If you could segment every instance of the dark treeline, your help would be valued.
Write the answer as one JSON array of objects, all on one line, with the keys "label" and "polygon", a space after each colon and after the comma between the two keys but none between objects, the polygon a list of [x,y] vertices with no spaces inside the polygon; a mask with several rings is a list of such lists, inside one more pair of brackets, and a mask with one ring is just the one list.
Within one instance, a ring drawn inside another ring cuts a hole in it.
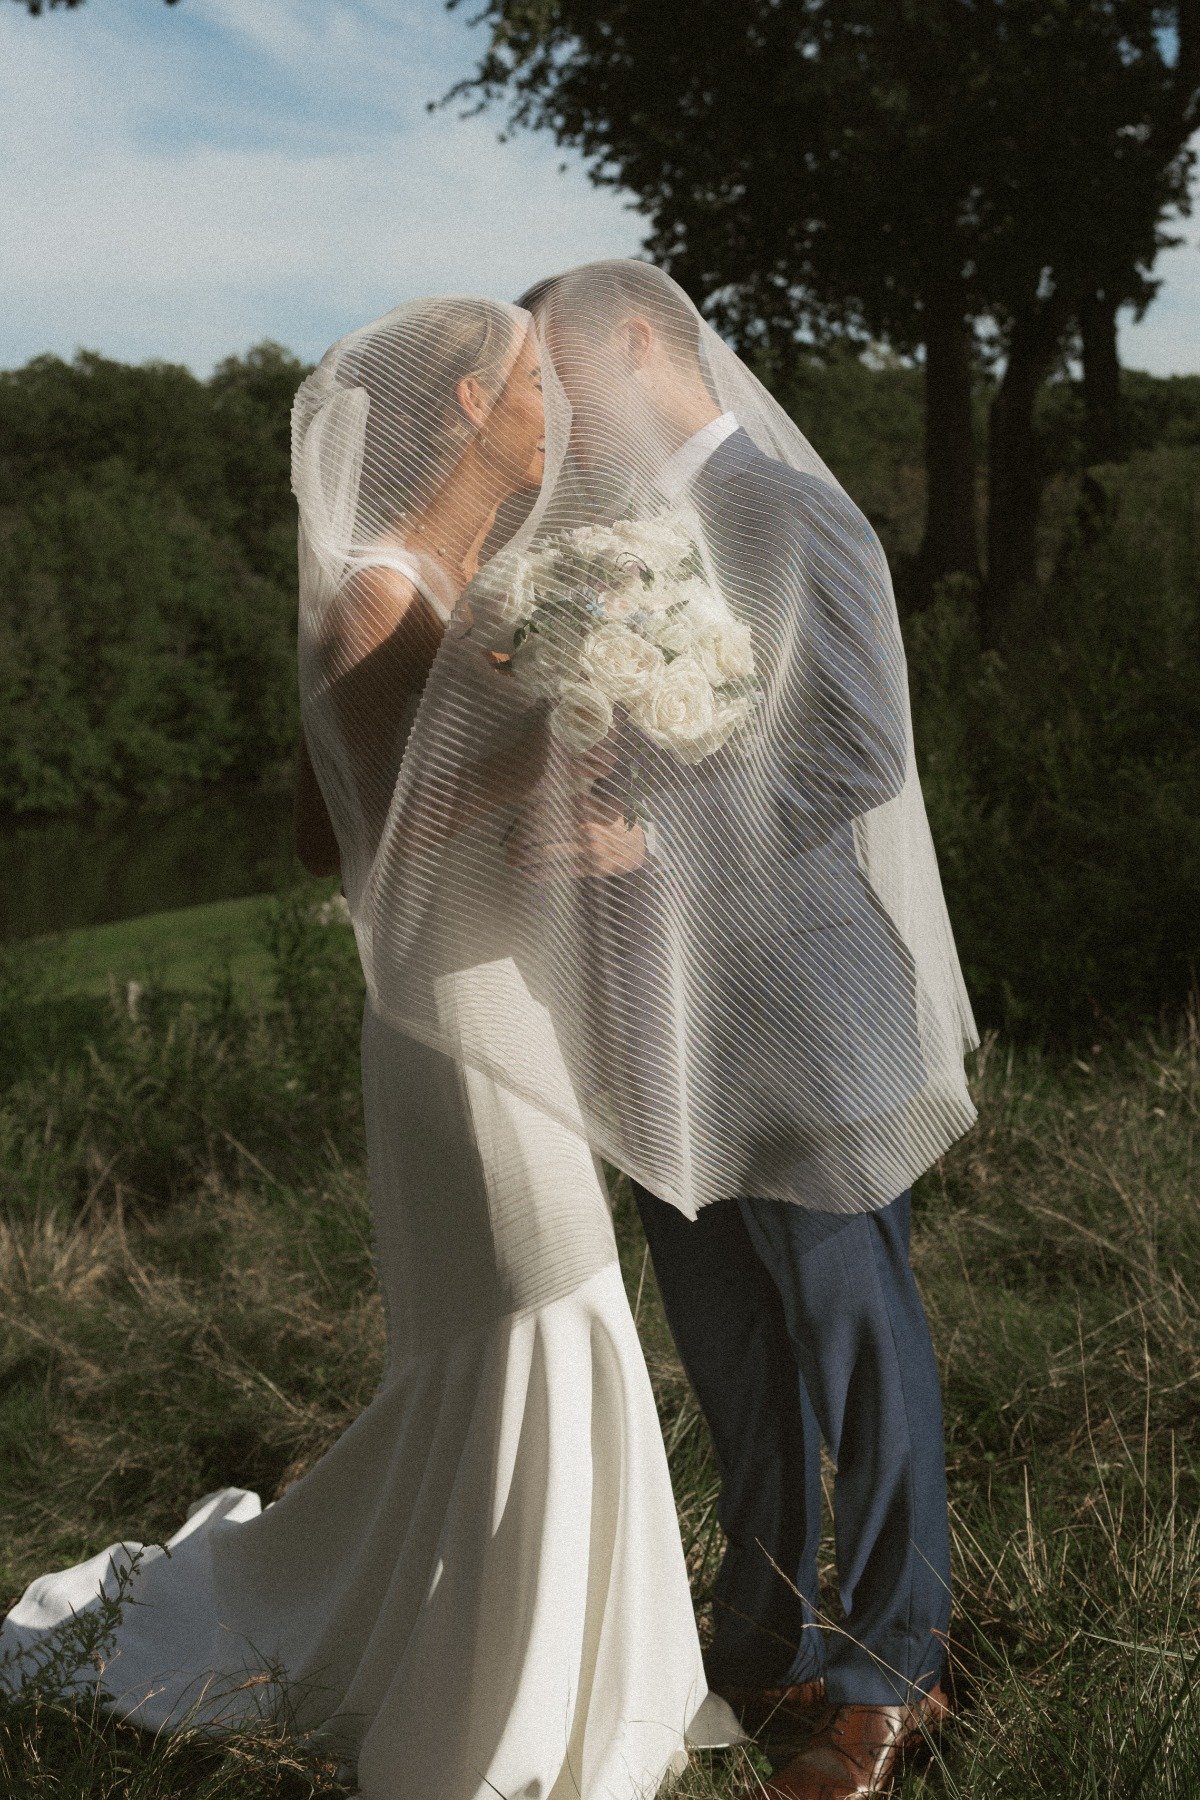
[{"label": "dark treeline", "polygon": [[[1177,1011],[1195,977],[1200,847],[1200,379],[1122,372],[1123,460],[1089,464],[1084,400],[1079,383],[1064,377],[1044,387],[1036,421],[1050,476],[1040,526],[1039,581],[996,631],[982,631],[978,584],[954,574],[928,592],[920,577],[925,465],[921,370],[899,359],[833,352],[796,363],[774,383],[780,398],[878,529],[894,573],[909,662],[917,754],[946,894],[979,1022],[1079,1048],[1161,1010]],[[273,783],[291,773],[299,724],[295,674],[295,510],[288,479],[290,404],[307,366],[268,342],[201,379],[175,365],[126,366],[83,352],[71,364],[47,355],[0,377],[0,816],[89,815],[108,801],[156,801],[226,781]],[[974,394],[981,463],[993,381],[981,375]]]},{"label": "dark treeline", "polygon": [[288,472],[290,405],[306,367],[274,343],[264,343],[242,358],[226,359],[205,382],[183,367],[159,363],[131,367],[82,351],[71,364],[45,355],[0,379],[0,814],[64,814],[113,800],[164,798],[186,785],[262,778],[294,754],[298,715],[295,691],[295,517]]}]

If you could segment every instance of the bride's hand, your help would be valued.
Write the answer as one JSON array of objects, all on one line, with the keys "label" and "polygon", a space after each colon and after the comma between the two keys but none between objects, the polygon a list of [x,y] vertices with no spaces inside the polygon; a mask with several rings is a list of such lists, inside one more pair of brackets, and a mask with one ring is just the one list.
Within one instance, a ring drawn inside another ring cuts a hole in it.
[{"label": "bride's hand", "polygon": [[541,717],[504,757],[510,801],[519,802],[532,795],[542,782],[553,776],[570,783],[589,784],[609,774],[616,765],[617,754],[606,738],[585,752],[571,752],[554,736],[545,717]]},{"label": "bride's hand", "polygon": [[[494,754],[470,771],[470,777],[456,797],[453,831],[494,810],[521,806],[532,798],[544,781],[559,790],[566,786],[590,784],[611,772],[617,761],[617,752],[603,741],[585,753],[573,753],[555,738],[544,715],[540,715],[515,743]],[[504,835],[513,829],[514,820]]]},{"label": "bride's hand", "polygon": [[505,854],[508,864],[538,881],[564,876],[628,874],[640,866],[648,854],[645,833],[640,823],[627,826],[622,809],[611,800],[585,792],[575,798],[570,823],[552,817],[548,808],[529,807],[515,823],[506,842]]}]

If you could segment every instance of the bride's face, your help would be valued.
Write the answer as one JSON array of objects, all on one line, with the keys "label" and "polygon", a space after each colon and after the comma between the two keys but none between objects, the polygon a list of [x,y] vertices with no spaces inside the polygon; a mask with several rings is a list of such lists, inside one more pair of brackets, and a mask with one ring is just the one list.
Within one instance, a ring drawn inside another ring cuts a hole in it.
[{"label": "bride's face", "polygon": [[534,333],[528,332],[504,385],[488,413],[480,446],[481,459],[501,476],[510,491],[540,486],[544,473],[545,423],[539,351]]}]

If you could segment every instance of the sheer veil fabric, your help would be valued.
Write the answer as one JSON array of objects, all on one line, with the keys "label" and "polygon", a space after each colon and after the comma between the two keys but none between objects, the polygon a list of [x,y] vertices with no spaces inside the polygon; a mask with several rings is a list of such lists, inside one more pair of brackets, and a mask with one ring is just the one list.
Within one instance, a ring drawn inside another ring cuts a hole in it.
[{"label": "sheer veil fabric", "polygon": [[[75,1565],[37,1575],[0,1623],[0,1689],[15,1693],[128,1578],[120,1621],[102,1644],[102,1688],[87,1658],[66,1684],[79,1696],[155,1732],[182,1728],[216,1739],[265,1717],[314,1732],[363,1800],[484,1800],[497,1794],[559,1800],[644,1800],[687,1766],[691,1749],[740,1742],[737,1719],[707,1684],[655,1395],[623,1280],[603,1170],[584,1135],[491,1078],[388,1026],[366,999],[360,1051],[373,1249],[385,1321],[385,1364],[375,1397],[311,1466],[264,1507],[257,1492],[232,1485],[200,1495],[164,1545],[125,1537]],[[547,1020],[510,960],[480,965],[478,997],[465,970],[455,989],[462,1019],[482,1032],[478,999],[517,1041],[536,1039],[548,1078],[564,1081]],[[379,557],[410,582],[444,626],[456,591],[431,557],[387,549]],[[535,1269],[587,1262],[597,1266],[542,1307],[510,1306]],[[393,724],[402,743],[420,696],[411,695]]]},{"label": "sheer veil fabric", "polygon": [[[604,260],[568,271],[529,295],[530,308],[495,305],[494,391],[537,358],[545,406],[544,473],[491,535],[479,573],[460,595],[418,697],[389,675],[387,654],[340,662],[335,622],[357,565],[404,541],[406,525],[451,485],[464,445],[430,410],[438,310],[480,302],[407,302],[335,344],[299,390],[293,412],[293,484],[300,511],[300,689],[305,731],[342,851],[343,882],[373,1008],[392,1027],[501,1082],[684,1213],[741,1193],[844,1213],[887,1205],[975,1122],[962,1057],[980,1042],[951,931],[916,767],[904,651],[886,558],[874,530],[798,428],[675,282],[648,263]],[[573,1287],[612,1253],[585,1219],[573,1255],[542,1256],[535,1236],[511,1258],[506,1305],[536,1306]],[[620,874],[581,874],[562,848],[580,842],[598,798],[618,806],[643,855]],[[499,771],[543,743],[546,769],[535,791],[509,803]],[[599,746],[608,760],[599,778],[579,779],[580,757]],[[512,846],[542,838],[551,850],[533,867]],[[381,712],[407,727],[380,736]]]}]

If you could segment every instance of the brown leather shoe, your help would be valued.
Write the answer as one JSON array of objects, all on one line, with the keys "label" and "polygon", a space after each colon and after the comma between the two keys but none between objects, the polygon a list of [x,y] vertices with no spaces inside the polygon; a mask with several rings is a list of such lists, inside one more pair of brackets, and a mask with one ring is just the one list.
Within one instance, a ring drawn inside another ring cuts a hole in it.
[{"label": "brown leather shoe", "polygon": [[762,1687],[723,1685],[717,1690],[732,1708],[745,1732],[764,1741],[805,1742],[827,1706],[824,1677],[819,1677],[802,1683],[775,1687]]},{"label": "brown leather shoe", "polygon": [[765,1782],[744,1793],[742,1800],[870,1800],[892,1794],[899,1772],[927,1740],[922,1730],[936,1730],[951,1713],[950,1700],[940,1684],[914,1704],[881,1705],[849,1703],[831,1707],[799,1754]]}]

